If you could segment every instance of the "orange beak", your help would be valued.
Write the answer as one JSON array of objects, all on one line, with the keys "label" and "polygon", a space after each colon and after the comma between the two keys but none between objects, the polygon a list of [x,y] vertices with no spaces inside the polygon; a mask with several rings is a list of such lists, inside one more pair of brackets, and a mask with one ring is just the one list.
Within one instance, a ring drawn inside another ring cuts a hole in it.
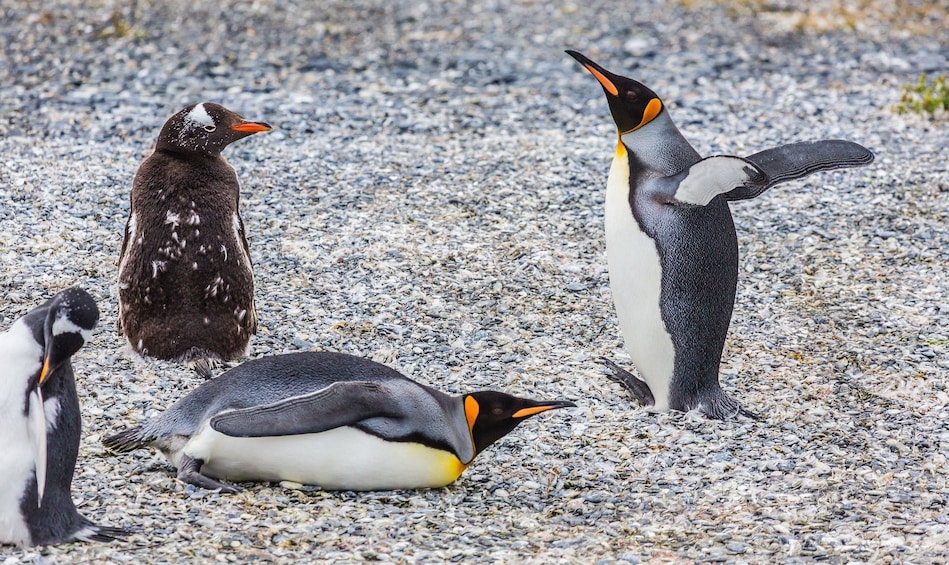
[{"label": "orange beak", "polygon": [[248,133],[253,133],[264,132],[272,130],[272,127],[268,124],[261,122],[243,122],[230,126],[230,129],[241,132]]}]

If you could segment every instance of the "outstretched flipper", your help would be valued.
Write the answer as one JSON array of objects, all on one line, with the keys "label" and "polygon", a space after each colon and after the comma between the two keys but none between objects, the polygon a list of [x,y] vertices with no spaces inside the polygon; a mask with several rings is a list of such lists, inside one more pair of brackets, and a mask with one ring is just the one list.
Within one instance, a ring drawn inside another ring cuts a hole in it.
[{"label": "outstretched flipper", "polygon": [[640,379],[631,373],[620,367],[613,362],[602,357],[598,360],[610,370],[610,372],[607,377],[625,388],[639,401],[642,406],[652,406],[656,403],[654,397],[646,382]]},{"label": "outstretched flipper", "polygon": [[366,381],[338,382],[316,392],[286,399],[270,404],[226,411],[211,418],[210,425],[215,431],[234,437],[254,437],[295,435],[321,432],[356,423],[369,418],[388,415],[380,408],[388,404],[392,394],[381,383]]},{"label": "outstretched flipper", "polygon": [[725,198],[730,201],[748,199],[756,197],[774,185],[801,178],[817,172],[868,165],[875,159],[873,153],[866,148],[856,143],[843,140],[823,140],[819,141],[793,143],[765,150],[745,158],[767,174],[769,181],[765,186],[743,186],[726,193]]},{"label": "outstretched flipper", "polygon": [[714,198],[720,194],[726,194],[737,190],[762,192],[769,184],[768,175],[752,162],[739,157],[719,155],[702,159],[678,174],[662,179],[663,186],[661,192],[668,203],[682,205],[705,206]]}]

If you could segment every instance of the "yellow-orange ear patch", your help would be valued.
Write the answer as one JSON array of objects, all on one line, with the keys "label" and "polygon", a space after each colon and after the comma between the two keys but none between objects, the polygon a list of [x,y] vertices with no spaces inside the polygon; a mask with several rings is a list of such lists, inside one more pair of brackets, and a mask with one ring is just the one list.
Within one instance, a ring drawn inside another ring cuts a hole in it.
[{"label": "yellow-orange ear patch", "polygon": [[467,396],[464,403],[465,413],[468,425],[469,431],[472,430],[480,411],[479,403],[471,396]]},{"label": "yellow-orange ear patch", "polygon": [[653,98],[648,103],[643,114],[642,120],[636,129],[641,127],[652,120],[661,112],[662,105],[661,101],[657,98]]},{"label": "yellow-orange ear patch", "polygon": [[599,71],[591,66],[587,65],[584,65],[586,69],[594,75],[594,76],[608,92],[614,96],[618,96],[618,90],[616,86],[604,75]]},{"label": "yellow-orange ear patch", "polygon": [[554,408],[554,406],[536,406],[519,410],[512,414],[512,418],[522,418],[534,415]]}]

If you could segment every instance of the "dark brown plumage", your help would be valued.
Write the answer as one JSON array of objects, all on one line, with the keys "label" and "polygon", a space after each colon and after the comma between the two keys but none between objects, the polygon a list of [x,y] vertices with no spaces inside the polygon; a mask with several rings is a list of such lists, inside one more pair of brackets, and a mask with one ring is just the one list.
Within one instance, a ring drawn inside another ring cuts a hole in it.
[{"label": "dark brown plumage", "polygon": [[119,261],[119,328],[137,352],[153,357],[189,363],[236,359],[245,354],[250,336],[257,331],[257,319],[254,304],[254,285],[249,250],[238,208],[240,186],[235,171],[220,154],[228,144],[254,133],[272,129],[263,122],[249,122],[230,110],[211,102],[186,107],[168,120],[160,132],[154,153],[142,163],[133,182],[130,211]]}]

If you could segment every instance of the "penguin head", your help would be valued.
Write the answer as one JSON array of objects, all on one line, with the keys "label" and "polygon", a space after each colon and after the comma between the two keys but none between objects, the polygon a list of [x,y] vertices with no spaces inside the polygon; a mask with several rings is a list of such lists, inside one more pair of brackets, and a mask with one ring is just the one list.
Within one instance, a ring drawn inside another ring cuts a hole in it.
[{"label": "penguin head", "polygon": [[254,122],[246,120],[238,114],[218,104],[207,102],[187,106],[167,120],[160,133],[155,149],[199,154],[218,155],[228,144],[255,133],[270,131],[273,127],[263,122]]},{"label": "penguin head", "polygon": [[464,395],[464,409],[476,454],[481,452],[496,441],[510,432],[520,423],[529,417],[552,409],[577,406],[571,401],[539,401],[518,397],[495,391],[481,391]]},{"label": "penguin head", "polygon": [[25,399],[28,435],[32,449],[37,490],[37,506],[42,504],[46,482],[47,462],[47,435],[50,429],[46,422],[43,386],[49,389],[48,383],[57,381],[56,373],[60,370],[88,339],[99,318],[99,311],[93,298],[85,291],[79,288],[69,288],[59,293],[42,305],[30,311],[16,323],[26,326],[28,334],[42,350],[39,368],[21,375],[26,381]]},{"label": "penguin head", "polygon": [[600,83],[607,97],[612,116],[621,135],[637,130],[651,121],[663,111],[663,104],[660,98],[649,88],[635,80],[611,73],[580,53],[572,50],[565,51],[587,69]]},{"label": "penguin head", "polygon": [[84,290],[74,287],[62,291],[37,310],[41,313],[45,310],[45,316],[42,325],[42,343],[44,351],[42,366],[36,378],[36,385],[41,387],[53,373],[76,353],[89,338],[98,321],[99,311],[93,298]]}]

